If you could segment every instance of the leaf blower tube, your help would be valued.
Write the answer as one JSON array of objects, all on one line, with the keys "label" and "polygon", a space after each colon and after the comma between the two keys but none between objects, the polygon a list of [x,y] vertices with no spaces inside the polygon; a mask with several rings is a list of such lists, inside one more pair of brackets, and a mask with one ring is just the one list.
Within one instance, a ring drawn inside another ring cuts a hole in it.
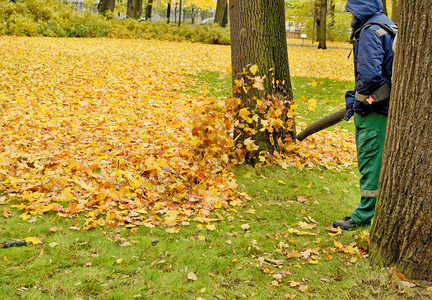
[{"label": "leaf blower tube", "polygon": [[328,116],[320,120],[315,122],[310,125],[304,130],[296,136],[297,140],[301,141],[303,140],[310,135],[329,127],[339,122],[344,118],[346,111],[345,107],[339,111]]}]

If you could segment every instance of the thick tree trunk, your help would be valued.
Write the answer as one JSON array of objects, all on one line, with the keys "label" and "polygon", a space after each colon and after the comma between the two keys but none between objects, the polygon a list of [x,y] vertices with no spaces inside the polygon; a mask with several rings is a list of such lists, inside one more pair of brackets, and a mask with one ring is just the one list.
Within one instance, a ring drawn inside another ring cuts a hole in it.
[{"label": "thick tree trunk", "polygon": [[145,15],[146,21],[150,21],[151,19],[152,14],[153,0],[148,0],[145,12]]},{"label": "thick tree trunk", "polygon": [[385,147],[383,157],[378,200],[371,235],[370,257],[375,262],[385,266],[392,266],[410,278],[417,279],[432,280],[432,149],[431,145],[432,129],[432,56],[432,30],[426,30],[432,23],[432,14],[430,14],[430,0],[400,0],[401,16],[394,70],[392,93]]},{"label": "thick tree trunk", "polygon": [[142,10],[142,0],[128,0],[127,5],[127,17],[136,19],[140,19],[141,18]]},{"label": "thick tree trunk", "polygon": [[[294,141],[294,117],[289,105],[292,98],[292,91],[289,72],[285,25],[284,0],[249,0],[246,6],[243,0],[229,0],[230,11],[231,44],[232,66],[234,89],[234,98],[239,99],[240,104],[237,110],[238,121],[235,128],[234,137],[237,143],[237,148],[245,151],[248,164],[254,164],[259,160],[263,161],[263,153],[267,152],[282,151],[285,144]],[[270,124],[274,124],[274,128],[269,128]]]},{"label": "thick tree trunk", "polygon": [[216,12],[215,13],[215,18],[214,22],[218,24],[222,27],[224,27],[227,25],[228,17],[228,7],[227,0],[217,0]]},{"label": "thick tree trunk", "polygon": [[99,4],[98,5],[98,11],[99,13],[103,13],[109,10],[112,11],[114,11],[115,7],[115,0],[100,0]]},{"label": "thick tree trunk", "polygon": [[[392,14],[391,18],[395,23],[399,23],[399,15],[400,7],[399,2],[402,2],[399,0],[392,0]],[[430,8],[429,6],[429,10],[430,12]]]},{"label": "thick tree trunk", "polygon": [[316,4],[317,6],[317,33],[318,49],[326,49],[326,30],[327,8],[327,0],[317,0]]}]

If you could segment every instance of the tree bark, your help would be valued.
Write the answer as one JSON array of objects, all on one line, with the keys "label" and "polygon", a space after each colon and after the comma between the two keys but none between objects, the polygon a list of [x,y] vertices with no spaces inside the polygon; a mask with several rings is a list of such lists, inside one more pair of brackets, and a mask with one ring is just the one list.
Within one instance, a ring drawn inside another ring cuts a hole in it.
[{"label": "tree bark", "polygon": [[99,13],[103,13],[109,10],[112,11],[114,11],[115,7],[115,0],[100,0],[99,4],[98,5],[98,11]]},{"label": "tree bark", "polygon": [[[395,23],[399,23],[399,10],[400,12],[399,5],[399,0],[392,0],[392,16],[391,18]],[[430,11],[430,8],[429,9]]]},{"label": "tree bark", "polygon": [[226,27],[228,20],[228,7],[227,0],[217,0],[216,12],[215,13],[215,18],[214,22],[218,24],[222,27]]},{"label": "tree bark", "polygon": [[431,145],[432,127],[432,77],[430,73],[432,66],[432,30],[426,30],[432,23],[432,14],[430,14],[430,0],[400,0],[401,9],[397,48],[394,66],[393,85],[380,181],[379,193],[373,225],[371,231],[371,243],[370,256],[372,261],[381,265],[394,267],[409,278],[423,280],[432,280],[432,220],[431,216],[432,206],[432,149]]},{"label": "tree bark", "polygon": [[326,49],[326,30],[327,8],[327,0],[318,0],[316,1],[317,11],[317,33],[318,49]]},{"label": "tree bark", "polygon": [[146,21],[150,21],[151,19],[152,14],[153,0],[148,0],[145,12],[145,15]]},{"label": "tree bark", "polygon": [[136,19],[140,19],[141,18],[142,10],[142,0],[128,0],[127,5],[127,17]]},{"label": "tree bark", "polygon": [[[244,5],[244,0],[229,0],[230,16],[231,46],[234,98],[239,100],[240,104],[237,108],[237,121],[234,130],[234,138],[239,150],[244,151],[246,158],[246,162],[253,165],[263,158],[264,153],[284,150],[284,146],[293,141],[294,137],[294,116],[289,104],[292,99],[292,91],[289,72],[285,25],[284,0],[249,0],[248,5]],[[266,126],[270,123],[275,124],[273,128]]]}]

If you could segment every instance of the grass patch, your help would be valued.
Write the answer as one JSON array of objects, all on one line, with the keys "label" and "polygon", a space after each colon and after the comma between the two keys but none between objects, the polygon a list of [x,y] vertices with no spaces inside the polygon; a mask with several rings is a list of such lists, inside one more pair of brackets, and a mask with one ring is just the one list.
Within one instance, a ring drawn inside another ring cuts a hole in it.
[{"label": "grass patch", "polygon": [[[356,173],[330,171],[272,167],[256,169],[244,165],[235,170],[239,185],[253,197],[245,206],[234,209],[219,209],[215,214],[221,221],[208,223],[193,221],[176,234],[167,233],[164,227],[117,228],[82,231],[74,230],[76,220],[59,218],[52,215],[37,216],[30,221],[22,221],[18,216],[19,212],[14,210],[11,218],[0,218],[1,240],[8,240],[30,236],[37,236],[43,239],[44,245],[2,249],[2,261],[0,291],[0,298],[46,299],[51,298],[68,299],[76,297],[97,299],[154,298],[212,299],[216,296],[222,299],[248,298],[259,299],[282,299],[296,295],[300,298],[329,299],[341,296],[357,299],[392,298],[404,289],[395,277],[388,278],[388,271],[372,269],[367,260],[356,255],[344,252],[337,243],[346,247],[351,244],[359,249],[366,247],[367,239],[364,228],[349,232],[342,232],[333,236],[327,231],[334,219],[349,214],[356,204],[358,196]],[[405,290],[405,294],[414,297],[427,295],[419,290]],[[313,228],[301,228],[301,222],[315,224]],[[310,233],[297,235],[296,230]]]}]

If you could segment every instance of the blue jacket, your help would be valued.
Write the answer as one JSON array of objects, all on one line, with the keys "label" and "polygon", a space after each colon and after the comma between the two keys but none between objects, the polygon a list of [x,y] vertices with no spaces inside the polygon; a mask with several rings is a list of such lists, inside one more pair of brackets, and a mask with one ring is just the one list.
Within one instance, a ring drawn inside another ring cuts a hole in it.
[{"label": "blue jacket", "polygon": [[[355,91],[348,91],[346,94],[346,103],[347,113],[344,119],[348,120],[354,113],[364,116],[372,112],[374,112],[384,115],[388,114],[389,101],[385,101],[380,103],[370,105],[360,102],[367,98],[387,81],[391,82],[393,57],[392,46],[392,36],[384,30],[378,25],[372,25],[361,30],[360,35],[358,39],[353,38],[354,65],[355,71]],[[366,23],[373,21],[378,22],[382,22],[389,25],[395,25],[390,19],[382,13],[383,9],[381,0],[348,0],[344,9],[354,15],[352,26],[354,31]]]}]

